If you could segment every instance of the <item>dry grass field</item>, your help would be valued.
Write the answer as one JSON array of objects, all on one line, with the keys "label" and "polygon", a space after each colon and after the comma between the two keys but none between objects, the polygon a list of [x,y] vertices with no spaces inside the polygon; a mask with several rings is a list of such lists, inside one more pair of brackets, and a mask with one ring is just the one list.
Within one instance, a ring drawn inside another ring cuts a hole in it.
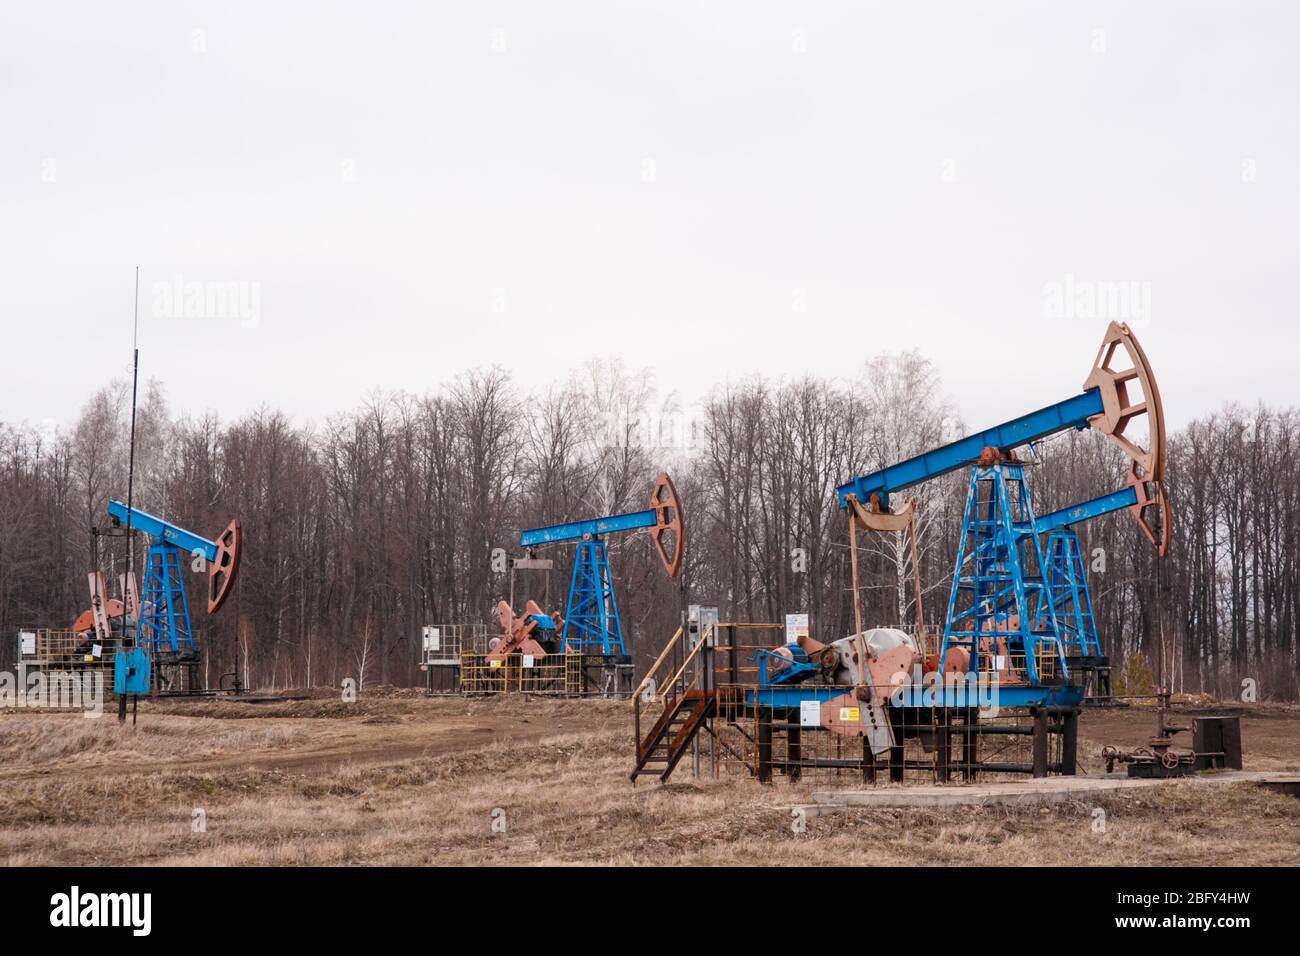
[{"label": "dry grass field", "polygon": [[[1201,786],[1177,783],[1045,807],[936,809],[847,809],[809,818],[806,832],[794,833],[788,809],[827,781],[762,786],[746,778],[695,780],[684,764],[669,784],[627,782],[632,733],[626,703],[588,701],[423,699],[414,691],[372,692],[353,705],[325,697],[261,704],[202,701],[145,702],[136,727],[69,714],[0,713],[0,861],[11,865],[508,864],[800,864],[1295,865],[1300,862],[1300,801],[1248,784]],[[1242,721],[1247,770],[1300,769],[1300,708],[1257,706]],[[1151,712],[1134,708],[1084,714],[1083,768],[1099,773],[1102,744],[1138,745],[1151,733]],[[1106,832],[1094,832],[1093,810],[1106,810]],[[196,810],[207,825],[195,833]],[[506,830],[493,831],[494,811]]]}]

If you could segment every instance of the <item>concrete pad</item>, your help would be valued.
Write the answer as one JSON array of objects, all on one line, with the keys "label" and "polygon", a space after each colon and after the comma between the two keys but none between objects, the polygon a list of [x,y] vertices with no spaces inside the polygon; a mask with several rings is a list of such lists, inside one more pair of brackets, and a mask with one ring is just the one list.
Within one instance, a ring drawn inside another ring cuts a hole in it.
[{"label": "concrete pad", "polygon": [[915,807],[1013,805],[1046,805],[1113,791],[1148,788],[1180,783],[1203,785],[1292,780],[1300,783],[1300,773],[1290,774],[1250,771],[1223,771],[1166,779],[1130,778],[1121,773],[1070,777],[1057,776],[1010,782],[915,786],[893,785],[864,789],[818,791],[813,794],[814,803],[799,807],[809,814],[848,807]]}]

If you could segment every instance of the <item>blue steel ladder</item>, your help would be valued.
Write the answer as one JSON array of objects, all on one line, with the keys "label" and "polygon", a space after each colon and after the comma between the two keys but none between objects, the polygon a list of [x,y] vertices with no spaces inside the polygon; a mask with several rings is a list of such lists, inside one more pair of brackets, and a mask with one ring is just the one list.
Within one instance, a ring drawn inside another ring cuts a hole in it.
[{"label": "blue steel ladder", "polygon": [[196,654],[182,575],[181,554],[178,548],[164,541],[156,540],[150,545],[146,558],[145,576],[140,612],[139,643],[155,661],[188,657]]},{"label": "blue steel ladder", "polygon": [[568,599],[563,636],[564,650],[575,653],[623,657],[625,650],[615,593],[612,584],[605,542],[599,537],[593,536],[588,540],[581,540],[578,545]]},{"label": "blue steel ladder", "polygon": [[1059,668],[1058,677],[1066,676],[1064,647],[1043,574],[1045,564],[1022,466],[1014,462],[972,467],[957,558],[950,593],[939,666],[942,673],[949,648],[960,647],[969,650],[969,671],[990,670],[980,663],[980,643],[988,638],[992,655],[998,655],[997,640],[1004,639],[1008,655],[1017,650],[1023,653],[1025,675],[1031,685],[1043,684],[1039,669],[1041,646],[1054,653]]},{"label": "blue steel ladder", "polygon": [[[1047,536],[1045,550],[1047,591],[1051,609],[1054,613],[1061,638],[1068,655],[1084,657],[1102,655],[1078,536],[1074,531],[1054,531]],[[1040,607],[1040,622],[1044,610]]]}]

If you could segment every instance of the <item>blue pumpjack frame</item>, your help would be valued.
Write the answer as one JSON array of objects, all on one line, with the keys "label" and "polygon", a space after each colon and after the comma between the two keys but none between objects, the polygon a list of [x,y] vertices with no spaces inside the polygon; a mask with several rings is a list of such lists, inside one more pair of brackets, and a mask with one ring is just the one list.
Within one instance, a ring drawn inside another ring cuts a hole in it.
[{"label": "blue pumpjack frame", "polygon": [[1078,536],[1072,529],[1048,533],[1044,545],[1046,589],[1049,603],[1054,614],[1067,655],[1086,657],[1102,655]]},{"label": "blue pumpjack frame", "polygon": [[626,655],[616,598],[612,583],[605,541],[598,537],[579,541],[566,608],[563,641],[566,652],[621,657]]},{"label": "blue pumpjack frame", "polygon": [[139,621],[138,644],[155,660],[172,660],[190,657],[196,653],[182,574],[182,561],[188,558],[178,547],[155,537],[147,552]]},{"label": "blue pumpjack frame", "polygon": [[1006,463],[972,468],[937,670],[943,674],[949,648],[962,647],[969,652],[968,671],[980,672],[981,640],[1003,638],[1008,653],[1016,650],[1023,654],[1027,683],[1038,687],[1044,683],[1038,669],[1040,648],[1046,648],[1057,657],[1058,675],[1068,680],[1068,671],[1056,616],[1043,579],[1045,563],[1021,464]]}]

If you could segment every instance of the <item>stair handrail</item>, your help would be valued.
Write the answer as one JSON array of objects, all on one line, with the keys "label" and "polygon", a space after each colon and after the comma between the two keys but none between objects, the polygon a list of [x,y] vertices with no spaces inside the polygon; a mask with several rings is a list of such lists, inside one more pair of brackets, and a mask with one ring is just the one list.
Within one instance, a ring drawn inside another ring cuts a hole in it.
[{"label": "stair handrail", "polygon": [[[695,644],[678,670],[668,682],[665,686],[670,687],[676,684],[677,680],[679,679],[696,656],[705,645],[706,641],[702,639]],[[692,679],[692,683],[699,679],[697,673]],[[683,687],[683,691],[689,688]]]},{"label": "stair handrail", "polygon": [[634,706],[639,699],[642,691],[645,687],[654,677],[684,631],[680,625],[666,644],[659,656],[651,666],[642,680],[634,690],[629,700],[629,706]]},{"label": "stair handrail", "polygon": [[[670,740],[660,779],[665,780],[685,751],[685,747],[710,717],[717,705],[713,684],[712,659],[708,653],[700,654],[706,646],[712,647],[715,638],[702,632],[671,677],[661,686],[648,687],[670,658],[675,664],[678,659],[675,652],[686,650],[687,638],[686,622],[673,635],[634,692],[631,700],[634,713],[634,740],[637,762],[631,776],[634,785],[638,774],[645,772],[644,767],[665,740]],[[654,722],[648,736],[642,737],[642,691],[650,689],[646,703],[661,702],[664,710]],[[692,699],[692,694],[698,694],[698,700],[687,714],[685,722],[678,728],[673,722]],[[667,736],[676,727],[675,735]]]}]

